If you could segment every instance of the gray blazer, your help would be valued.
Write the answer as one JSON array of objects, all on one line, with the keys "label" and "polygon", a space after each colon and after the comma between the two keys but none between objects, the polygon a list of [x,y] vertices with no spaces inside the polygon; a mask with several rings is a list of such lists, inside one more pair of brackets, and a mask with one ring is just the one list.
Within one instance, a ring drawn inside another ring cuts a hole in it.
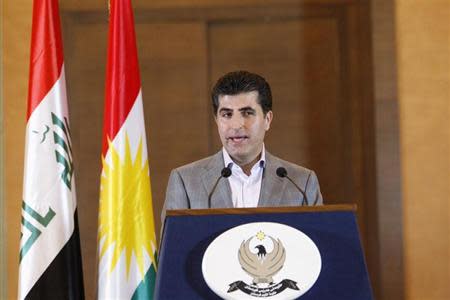
[{"label": "gray blazer", "polygon": [[[170,175],[166,193],[165,203],[162,213],[162,221],[164,221],[166,209],[193,209],[208,208],[208,196],[221,173],[224,166],[222,150],[214,155],[178,168],[173,170]],[[266,151],[266,162],[262,179],[262,183],[258,207],[293,206],[298,206],[302,205],[303,196],[287,178],[281,178],[277,176],[276,171],[278,167],[285,167],[289,177],[306,193],[309,205],[321,205],[323,202],[317,177],[313,171],[283,160],[272,155]],[[228,179],[222,178],[219,182],[211,198],[211,208],[232,208],[231,188]]]}]

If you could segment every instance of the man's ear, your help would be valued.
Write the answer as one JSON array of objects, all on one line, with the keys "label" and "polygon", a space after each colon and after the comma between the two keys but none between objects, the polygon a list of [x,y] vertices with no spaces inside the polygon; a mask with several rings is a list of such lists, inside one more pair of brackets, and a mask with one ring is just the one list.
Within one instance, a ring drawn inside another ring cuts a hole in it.
[{"label": "man's ear", "polygon": [[270,128],[271,123],[273,118],[273,113],[272,111],[268,111],[265,116],[265,129],[267,132]]}]

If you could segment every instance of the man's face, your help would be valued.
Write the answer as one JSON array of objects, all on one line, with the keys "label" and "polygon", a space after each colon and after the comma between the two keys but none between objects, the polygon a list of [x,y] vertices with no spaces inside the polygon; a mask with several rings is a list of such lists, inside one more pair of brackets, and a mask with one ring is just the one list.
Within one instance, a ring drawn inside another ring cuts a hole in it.
[{"label": "man's face", "polygon": [[225,95],[219,96],[219,104],[216,119],[219,134],[222,144],[229,154],[237,164],[242,166],[250,163],[256,159],[262,150],[265,133],[270,127],[272,119],[272,112],[270,111],[264,116],[261,105],[257,102],[258,96],[258,91],[243,93],[236,95]]}]

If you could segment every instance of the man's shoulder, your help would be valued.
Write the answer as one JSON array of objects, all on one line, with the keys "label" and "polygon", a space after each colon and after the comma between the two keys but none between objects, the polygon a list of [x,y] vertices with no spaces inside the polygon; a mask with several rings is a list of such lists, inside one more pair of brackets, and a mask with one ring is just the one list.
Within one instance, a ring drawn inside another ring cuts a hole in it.
[{"label": "man's shoulder", "polygon": [[222,163],[223,166],[223,158],[220,151],[218,153],[190,163],[180,166],[174,169],[173,171],[183,174],[197,172],[203,170],[208,170],[212,168],[216,165]]},{"label": "man's shoulder", "polygon": [[[222,150],[212,155],[204,158],[175,168],[173,171],[185,175],[196,173],[198,176],[199,172],[205,171],[205,172],[217,167],[223,168],[224,164]],[[271,168],[275,170],[279,167],[285,167],[290,177],[291,176],[309,176],[313,171],[307,168],[285,160],[278,157],[266,151],[266,159]]]}]

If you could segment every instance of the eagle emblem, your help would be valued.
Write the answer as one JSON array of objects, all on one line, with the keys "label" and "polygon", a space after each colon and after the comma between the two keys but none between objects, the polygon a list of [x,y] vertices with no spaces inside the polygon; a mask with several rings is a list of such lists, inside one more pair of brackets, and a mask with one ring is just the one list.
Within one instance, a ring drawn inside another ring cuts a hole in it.
[{"label": "eagle emblem", "polygon": [[239,290],[244,293],[254,297],[264,298],[273,296],[283,292],[287,289],[300,290],[296,281],[287,278],[274,283],[274,275],[280,276],[279,272],[282,270],[286,260],[286,251],[284,246],[280,239],[267,235],[263,231],[259,231],[256,235],[244,240],[240,245],[238,251],[238,260],[242,270],[252,278],[252,283],[248,284],[240,279],[229,284],[228,293],[232,293]]},{"label": "eagle emblem", "polygon": [[[262,244],[256,245],[253,249],[257,249],[257,253],[252,252],[250,248],[250,243],[252,238],[243,241],[238,251],[238,260],[243,270],[253,278],[253,284],[267,283],[271,285],[274,281],[272,277],[282,269],[286,258],[286,252],[282,243],[279,239],[275,240],[272,236],[266,236],[269,237],[273,245],[273,250],[268,253],[266,247]],[[263,233],[263,238],[265,237]]]}]

